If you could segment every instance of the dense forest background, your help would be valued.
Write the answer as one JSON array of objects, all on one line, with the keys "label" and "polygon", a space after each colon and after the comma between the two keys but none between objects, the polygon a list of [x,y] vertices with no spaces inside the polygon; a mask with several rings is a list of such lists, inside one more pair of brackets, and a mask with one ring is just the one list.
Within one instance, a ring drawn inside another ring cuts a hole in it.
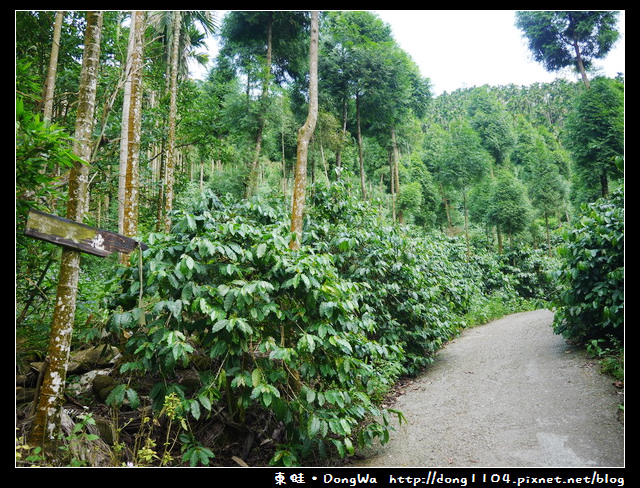
[{"label": "dense forest background", "polygon": [[[86,12],[18,11],[16,15],[16,320],[17,374],[38,393],[43,374],[34,374],[33,363],[46,363],[64,254],[62,248],[22,235],[30,208],[70,218],[71,207],[84,223],[141,240],[149,249],[103,258],[83,254],[79,262],[71,350],[109,344],[120,352],[105,376],[113,380],[103,397],[93,390],[73,398],[93,410],[63,436],[64,461],[51,461],[38,438],[27,441],[32,402],[18,408],[24,454],[29,463],[98,463],[87,454],[69,450],[69,439],[103,443],[109,464],[162,465],[244,462],[292,465],[352,454],[357,447],[388,438],[391,415],[402,415],[380,405],[398,377],[420,373],[441,346],[463,329],[511,312],[542,306],[556,309],[555,330],[620,366],[623,341],[624,79],[591,76],[528,86],[480,86],[432,96],[429,81],[393,39],[389,26],[370,12],[320,12],[318,27],[318,118],[308,150],[305,216],[300,249],[291,249],[291,220],[300,130],[309,114],[310,14],[306,12],[229,12],[223,19],[208,11],[104,12],[94,26]],[[208,62],[205,38],[216,34],[221,47],[206,80],[190,79],[188,61]],[[90,25],[100,29],[92,85],[83,77]],[[585,50],[583,62],[603,54],[617,37],[609,12],[598,37],[601,52]],[[96,95],[83,154],[77,149],[87,87]],[[110,441],[87,433],[101,416],[114,421]],[[534,39],[530,26],[538,20],[520,14],[521,29]],[[76,202],[75,179],[85,182],[86,195]],[[592,29],[581,39],[587,45],[596,38]],[[67,383],[78,381],[81,373],[67,375]]]}]

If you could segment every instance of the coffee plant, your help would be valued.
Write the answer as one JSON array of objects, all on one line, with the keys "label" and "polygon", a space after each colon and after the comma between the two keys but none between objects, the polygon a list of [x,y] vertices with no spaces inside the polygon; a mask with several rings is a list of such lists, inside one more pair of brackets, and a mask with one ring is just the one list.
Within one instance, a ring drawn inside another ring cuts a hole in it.
[{"label": "coffee plant", "polygon": [[404,374],[415,374],[432,361],[434,353],[445,343],[458,333],[463,325],[460,318],[466,310],[475,287],[465,272],[463,263],[449,259],[450,245],[456,247],[455,241],[433,236],[423,237],[412,235],[403,229],[378,222],[374,213],[361,202],[349,206],[348,189],[344,183],[337,183],[328,188],[321,186],[315,188],[309,232],[314,238],[310,245],[317,243],[336,257],[337,266],[342,276],[363,286],[368,290],[364,298],[364,303],[376,323],[373,337],[382,344],[401,346],[404,352],[402,364]]},{"label": "coffee plant", "polygon": [[149,392],[157,409],[169,393],[179,394],[196,420],[205,414],[215,415],[213,406],[223,401],[227,418],[241,425],[250,409],[267,408],[286,426],[287,434],[274,458],[274,463],[295,464],[312,451],[323,452],[331,445],[341,456],[354,451],[354,441],[365,444],[388,437],[389,414],[375,406],[370,397],[386,388],[400,370],[401,348],[374,340],[375,322],[362,297],[368,292],[366,285],[349,281],[339,275],[332,256],[307,247],[297,252],[289,250],[290,234],[281,215],[268,204],[252,202],[226,205],[206,191],[198,209],[175,214],[172,234],[150,236],[140,280],[140,270],[133,266],[123,271],[122,279],[129,285],[119,300],[123,312],[113,316],[112,327],[133,334],[127,343],[130,360],[121,367],[124,374],[157,374],[168,379],[178,369],[194,365],[201,355],[205,358],[199,390],[188,394],[178,383],[160,382]]},{"label": "coffee plant", "polygon": [[599,199],[596,203],[583,206],[581,216],[572,228],[564,232],[564,246],[559,250],[564,264],[555,276],[563,286],[556,300],[557,310],[554,323],[556,332],[576,341],[585,341],[612,338],[620,342],[624,335],[624,191],[620,188],[608,198]]},{"label": "coffee plant", "polygon": [[[330,185],[319,184],[312,187],[302,249],[291,251],[287,215],[276,195],[241,201],[220,199],[209,189],[174,214],[171,234],[151,234],[141,264],[123,268],[119,279],[123,286],[109,327],[116,335],[127,335],[126,360],[119,370],[133,386],[136,378],[159,378],[147,393],[157,412],[169,395],[179,398],[184,412],[195,420],[216,417],[223,423],[247,428],[248,420],[265,412],[271,423],[283,426],[283,433],[277,437],[271,462],[280,465],[297,465],[310,456],[349,455],[358,446],[370,446],[375,440],[386,441],[392,428],[391,417],[401,413],[379,407],[382,399],[401,375],[415,375],[433,360],[435,353],[465,327],[464,317],[486,291],[486,271],[477,259],[468,260],[464,241],[391,226],[381,218],[375,206],[350,197],[352,190],[344,180]],[[189,387],[179,380],[180,372],[190,368],[198,371],[198,385]],[[501,287],[505,295],[515,296],[515,286]],[[496,277],[505,273],[496,267]]]}]

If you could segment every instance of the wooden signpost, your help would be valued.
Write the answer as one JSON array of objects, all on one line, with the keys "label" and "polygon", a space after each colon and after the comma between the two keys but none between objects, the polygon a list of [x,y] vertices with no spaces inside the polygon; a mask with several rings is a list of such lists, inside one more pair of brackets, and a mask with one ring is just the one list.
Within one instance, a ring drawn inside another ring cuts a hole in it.
[{"label": "wooden signpost", "polygon": [[77,289],[77,275],[79,259],[78,251],[106,258],[114,252],[130,253],[137,249],[145,250],[148,246],[131,238],[36,210],[31,208],[23,234],[31,237],[59,245],[70,251],[62,254],[57,298],[52,321],[49,348],[44,367],[40,370],[39,390],[34,401],[34,419],[29,439],[31,443],[53,450],[61,424],[64,387],[66,378],[73,326]]},{"label": "wooden signpost", "polygon": [[24,233],[31,237],[101,257],[105,257],[115,252],[130,253],[140,246],[143,251],[149,247],[143,243],[122,235],[93,227],[33,209],[29,213]]}]

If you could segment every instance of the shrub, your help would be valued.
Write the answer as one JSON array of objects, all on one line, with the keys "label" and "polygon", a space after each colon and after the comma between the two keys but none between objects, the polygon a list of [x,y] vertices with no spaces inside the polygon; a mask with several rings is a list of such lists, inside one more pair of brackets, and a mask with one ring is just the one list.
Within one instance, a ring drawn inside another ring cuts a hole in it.
[{"label": "shrub", "polygon": [[582,214],[572,229],[564,232],[564,245],[559,249],[560,255],[563,259],[563,266],[556,276],[562,285],[562,289],[556,301],[557,310],[553,327],[557,333],[576,341],[586,341],[611,337],[621,341],[624,336],[624,194],[621,188],[610,197],[582,207]]},{"label": "shrub", "polygon": [[433,360],[433,355],[464,326],[461,317],[468,307],[474,288],[471,277],[466,275],[466,265],[455,258],[451,259],[451,248],[462,246],[462,241],[451,239],[435,234],[424,235],[412,234],[411,229],[385,224],[378,221],[371,205],[350,198],[348,185],[342,182],[327,187],[320,185],[315,188],[309,226],[309,235],[313,237],[307,244],[330,252],[342,277],[367,289],[362,301],[376,325],[369,336],[381,344],[400,346],[404,352],[402,364],[404,372],[411,375],[417,374]]},{"label": "shrub", "polygon": [[[276,464],[297,464],[310,453],[325,453],[332,448],[342,456],[353,451],[355,443],[368,446],[375,438],[386,439],[390,428],[388,412],[379,409],[371,398],[388,387],[402,351],[396,346],[379,343],[370,337],[375,324],[363,301],[367,286],[351,282],[338,274],[333,257],[306,247],[296,252],[289,250],[290,234],[279,211],[264,202],[254,201],[225,205],[207,191],[197,209],[177,213],[171,235],[150,235],[144,258],[144,306],[135,306],[140,292],[136,268],[123,270],[123,280],[129,285],[120,300],[123,312],[114,316],[112,323],[114,329],[129,329],[133,334],[128,343],[129,361],[122,366],[123,374],[160,374],[168,380],[157,384],[149,393],[159,409],[168,393],[176,393],[183,399],[187,411],[197,420],[206,414],[213,414],[215,405],[225,405],[225,418],[242,425],[249,411],[266,408],[286,427],[286,435],[271,461]],[[200,372],[201,388],[187,395],[183,387],[171,379],[177,369],[195,364],[198,354],[208,358],[209,364]]]},{"label": "shrub", "polygon": [[[356,445],[369,446],[376,438],[385,443],[391,430],[390,413],[377,405],[400,375],[416,375],[426,367],[440,348],[460,332],[470,311],[495,302],[497,293],[501,304],[517,300],[517,287],[534,294],[536,270],[518,278],[512,265],[505,277],[503,262],[484,251],[469,262],[464,240],[436,234],[422,234],[412,228],[386,225],[372,204],[352,197],[346,178],[330,185],[319,184],[311,188],[302,249],[291,251],[288,218],[280,203],[267,195],[250,201],[220,201],[211,190],[190,198],[190,204],[174,215],[172,233],[148,236],[142,273],[134,266],[122,270],[123,291],[116,304],[122,309],[111,319],[111,329],[131,335],[127,345],[128,360],[121,368],[123,375],[162,377],[148,392],[158,411],[169,394],[181,399],[182,410],[196,420],[215,414],[236,426],[247,426],[247,419],[262,416],[284,427],[285,435],[277,439],[271,462],[282,465],[299,464],[310,455],[350,454]],[[191,366],[199,371],[199,386],[190,390],[176,378],[179,370]],[[195,436],[190,443],[199,446]]]}]

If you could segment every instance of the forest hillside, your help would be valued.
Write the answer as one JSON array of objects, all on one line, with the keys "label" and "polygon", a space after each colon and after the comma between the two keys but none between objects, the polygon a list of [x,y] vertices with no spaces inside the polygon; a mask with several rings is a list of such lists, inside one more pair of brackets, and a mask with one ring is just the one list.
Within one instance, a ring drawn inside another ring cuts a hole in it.
[{"label": "forest hillside", "polygon": [[[429,80],[393,38],[390,27],[372,12],[230,11],[222,18],[209,11],[16,11],[16,461],[18,465],[199,466],[320,464],[350,457],[357,447],[388,440],[393,418],[403,414],[382,406],[398,381],[428,368],[438,350],[465,329],[514,312],[547,307],[555,312],[554,332],[589,349],[618,381],[623,382],[624,312],[624,78],[592,75],[589,61],[603,57],[617,39],[616,12],[519,12],[518,22],[536,58],[550,70],[568,66],[576,69],[576,81],[465,88],[433,96]],[[540,48],[539,25],[568,26],[576,46],[567,52],[558,31],[553,53]],[[205,80],[189,78],[188,62],[209,61],[205,39],[215,35],[221,47]],[[47,238],[76,222],[95,238]],[[106,234],[131,247],[96,256]],[[88,349],[103,353],[75,370],[69,364]],[[57,224],[34,230],[37,217]]]}]

